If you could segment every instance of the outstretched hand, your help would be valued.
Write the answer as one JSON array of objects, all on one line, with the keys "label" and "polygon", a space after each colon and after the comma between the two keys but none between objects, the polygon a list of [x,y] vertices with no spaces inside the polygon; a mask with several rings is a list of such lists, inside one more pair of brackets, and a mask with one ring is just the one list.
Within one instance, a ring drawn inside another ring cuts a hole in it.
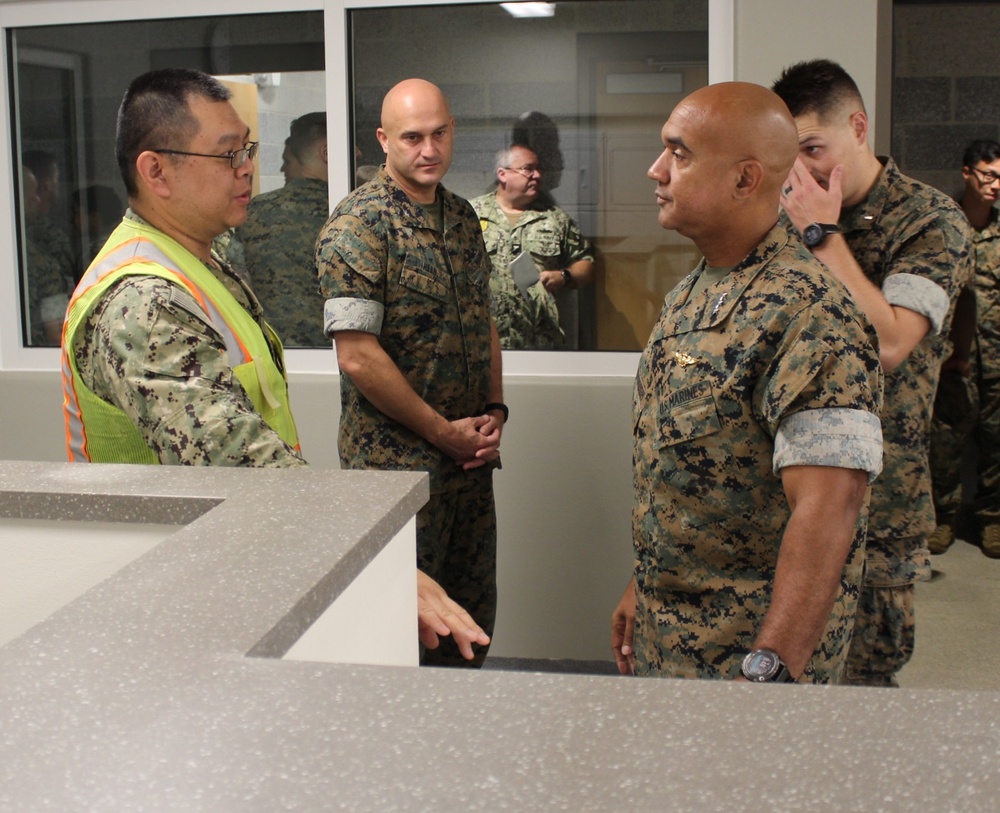
[{"label": "outstretched hand", "polygon": [[419,637],[422,644],[431,649],[438,648],[441,637],[452,636],[462,655],[466,660],[474,659],[473,644],[487,646],[490,642],[490,638],[461,606],[449,598],[445,590],[427,574],[417,570],[418,620]]}]

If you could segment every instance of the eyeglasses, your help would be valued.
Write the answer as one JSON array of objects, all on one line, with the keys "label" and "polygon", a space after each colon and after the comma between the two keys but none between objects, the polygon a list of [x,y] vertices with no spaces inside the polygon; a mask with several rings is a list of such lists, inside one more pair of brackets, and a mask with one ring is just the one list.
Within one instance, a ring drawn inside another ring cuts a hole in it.
[{"label": "eyeglasses", "polygon": [[977,175],[983,185],[991,185],[1000,180],[1000,175],[991,171],[984,171],[975,167],[971,167],[972,171]]},{"label": "eyeglasses", "polygon": [[518,167],[503,167],[504,169],[516,172],[527,178],[531,178],[534,174],[541,175],[541,171],[538,165],[531,164]]},{"label": "eyeglasses", "polygon": [[221,154],[209,154],[167,149],[158,149],[154,148],[150,151],[168,154],[225,159],[229,161],[231,168],[236,169],[242,166],[248,159],[252,161],[257,155],[259,148],[259,142],[248,142],[243,148],[235,151],[231,151]]}]

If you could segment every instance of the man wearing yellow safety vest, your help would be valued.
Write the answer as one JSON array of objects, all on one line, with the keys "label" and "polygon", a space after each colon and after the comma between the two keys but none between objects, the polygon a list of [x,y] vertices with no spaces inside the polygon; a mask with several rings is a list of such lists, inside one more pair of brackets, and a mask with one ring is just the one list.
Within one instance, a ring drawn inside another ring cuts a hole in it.
[{"label": "man wearing yellow safety vest", "polygon": [[[246,282],[212,251],[213,238],[245,221],[258,143],[249,141],[250,130],[229,102],[230,92],[211,76],[188,69],[165,69],[144,74],[130,84],[118,113],[116,156],[129,199],[129,210],[81,279],[69,303],[62,338],[63,405],[67,446],[70,461],[269,467],[304,467],[288,396],[281,342],[264,319],[261,305]],[[486,644],[486,634],[427,576],[418,574],[420,637],[429,647],[437,645],[437,636],[452,634],[470,658],[472,643]]]}]

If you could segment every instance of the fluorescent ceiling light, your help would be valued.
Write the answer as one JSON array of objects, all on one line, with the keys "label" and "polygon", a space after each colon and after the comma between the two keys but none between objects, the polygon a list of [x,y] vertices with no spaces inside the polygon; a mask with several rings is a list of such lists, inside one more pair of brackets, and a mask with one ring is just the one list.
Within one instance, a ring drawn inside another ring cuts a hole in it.
[{"label": "fluorescent ceiling light", "polygon": [[500,3],[501,7],[503,8],[514,17],[554,17],[555,3],[549,2],[512,2],[510,3]]}]

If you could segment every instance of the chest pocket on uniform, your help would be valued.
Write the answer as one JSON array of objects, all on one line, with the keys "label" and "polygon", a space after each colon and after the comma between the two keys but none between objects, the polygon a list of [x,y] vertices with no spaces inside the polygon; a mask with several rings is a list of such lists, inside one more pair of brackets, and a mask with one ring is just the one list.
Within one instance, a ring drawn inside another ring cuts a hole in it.
[{"label": "chest pocket on uniform", "polygon": [[733,448],[734,438],[731,430],[724,433],[712,384],[706,380],[675,391],[665,397],[659,408],[658,431],[654,447],[658,454],[659,466],[668,488],[674,489],[679,498],[677,509],[683,527],[693,527],[719,522],[736,515],[746,515],[754,510],[751,490],[744,481],[743,473]]},{"label": "chest pocket on uniform", "polygon": [[704,381],[673,392],[661,402],[659,412],[659,432],[653,446],[658,449],[697,439],[719,432],[722,428],[710,382]]},{"label": "chest pocket on uniform", "polygon": [[559,256],[560,251],[559,239],[557,235],[548,231],[536,231],[531,236],[531,253],[537,256],[547,258]]},{"label": "chest pocket on uniform", "polygon": [[405,258],[400,278],[400,284],[410,290],[429,297],[441,302],[448,302],[450,293],[449,288],[445,281],[439,277],[435,260],[423,256],[418,252],[410,252]]}]

